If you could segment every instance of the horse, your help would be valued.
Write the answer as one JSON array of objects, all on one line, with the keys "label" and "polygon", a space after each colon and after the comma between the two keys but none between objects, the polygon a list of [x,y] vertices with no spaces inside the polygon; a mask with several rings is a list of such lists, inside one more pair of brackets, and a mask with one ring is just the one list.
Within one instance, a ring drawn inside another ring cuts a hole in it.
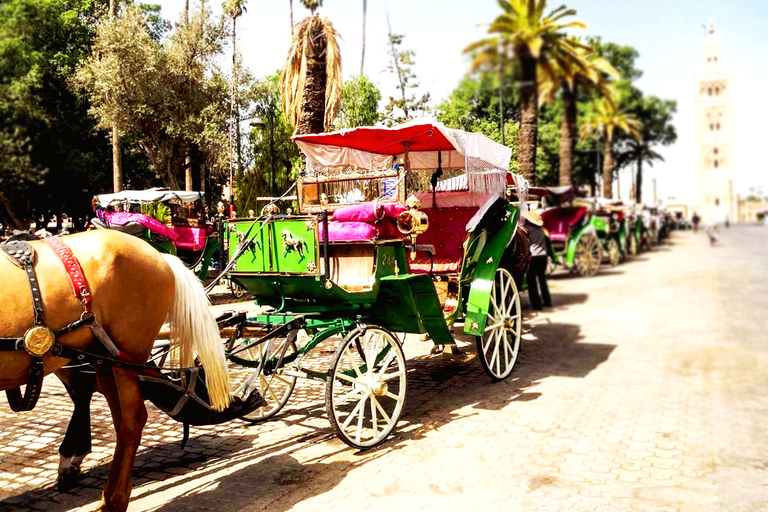
[{"label": "horse", "polygon": [[[217,326],[201,284],[177,257],[161,254],[144,242],[132,236],[110,230],[96,230],[61,237],[79,262],[88,287],[95,327],[100,325],[124,364],[96,365],[96,376],[99,388],[107,399],[117,437],[116,447],[98,511],[126,511],[130,499],[131,487],[130,478],[147,415],[139,384],[140,364],[145,363],[166,317],[170,317],[172,342],[180,346],[182,364],[191,364],[194,351],[205,369],[209,396],[213,410],[224,410],[229,405],[230,397],[226,361]],[[59,256],[44,241],[31,241],[37,256],[34,266],[46,326],[55,332],[84,317],[83,299],[77,297]],[[27,273],[18,268],[8,258],[0,257],[0,307],[4,313],[0,318],[0,336],[21,338],[38,323]],[[0,351],[0,390],[14,390],[27,383],[35,359],[25,350]],[[106,345],[96,328],[80,327],[57,337],[56,342],[67,349],[88,352],[101,343]],[[48,353],[41,356],[44,375],[58,371],[71,360]]]}]

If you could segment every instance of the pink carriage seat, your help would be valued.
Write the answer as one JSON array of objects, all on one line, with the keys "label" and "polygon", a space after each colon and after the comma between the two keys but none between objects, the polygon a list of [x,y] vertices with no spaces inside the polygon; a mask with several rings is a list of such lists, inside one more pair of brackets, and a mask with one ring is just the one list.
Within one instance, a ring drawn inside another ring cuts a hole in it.
[{"label": "pink carriage seat", "polygon": [[431,270],[435,273],[447,273],[458,272],[461,267],[463,252],[462,245],[466,235],[466,225],[480,208],[473,206],[456,206],[444,208],[423,208],[422,211],[429,217],[429,226],[426,232],[418,236],[416,241],[417,245],[432,245],[435,249],[435,253],[432,258],[426,252],[417,252],[415,260],[410,261],[410,268],[412,273],[427,273]]},{"label": "pink carriage seat", "polygon": [[[399,239],[404,236],[396,229],[395,222],[400,214],[408,208],[398,203],[379,203],[378,219],[374,211],[374,202],[366,202],[343,207],[336,210],[328,224],[328,238],[330,242],[350,242],[373,241],[383,239]],[[324,238],[323,225],[319,225],[320,240]]]},{"label": "pink carriage seat", "polygon": [[567,239],[569,229],[578,223],[586,214],[587,208],[583,206],[578,207],[572,207],[552,208],[544,211],[541,216],[544,222],[544,227],[549,231],[551,240],[556,241],[563,241]]},{"label": "pink carriage seat", "polygon": [[104,220],[109,224],[122,226],[132,222],[139,223],[153,233],[161,235],[175,241],[177,240],[177,234],[170,228],[161,222],[154,218],[140,213],[116,212],[104,212]]},{"label": "pink carriage seat", "polygon": [[177,237],[175,241],[177,248],[184,250],[200,251],[204,249],[206,244],[206,232],[205,228],[195,227],[188,227],[176,226],[172,228]]}]

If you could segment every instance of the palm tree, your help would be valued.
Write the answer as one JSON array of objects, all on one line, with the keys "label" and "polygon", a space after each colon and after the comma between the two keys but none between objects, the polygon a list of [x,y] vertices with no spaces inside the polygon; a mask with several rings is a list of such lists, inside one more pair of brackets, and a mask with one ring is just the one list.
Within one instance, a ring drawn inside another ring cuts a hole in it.
[{"label": "palm tree", "polygon": [[281,96],[286,117],[294,127],[294,134],[320,133],[331,128],[341,103],[342,84],[341,61],[338,43],[338,33],[330,21],[315,14],[315,10],[322,5],[322,0],[301,0],[303,5],[311,10],[311,16],[295,25],[295,33],[281,77]]},{"label": "palm tree", "polygon": [[291,38],[295,37],[294,36],[294,27],[293,6],[293,0],[289,0],[290,16],[291,34]]},{"label": "palm tree", "polygon": [[[520,103],[520,137],[518,149],[519,172],[530,181],[534,180],[536,164],[536,156],[538,101],[537,63],[542,53],[554,40],[562,35],[562,30],[569,28],[585,28],[584,24],[578,21],[562,22],[563,19],[576,14],[575,10],[561,6],[544,15],[547,0],[496,0],[504,12],[495,19],[488,29],[488,33],[496,36],[478,41],[468,46],[464,52],[481,50],[480,54],[502,53],[511,48],[520,65],[521,96]],[[502,55],[507,61],[511,61],[508,55]]]},{"label": "palm tree", "polygon": [[577,135],[577,99],[580,91],[599,95],[611,101],[618,96],[618,92],[609,78],[617,79],[620,73],[605,59],[593,53],[590,47],[571,37],[563,37],[557,39],[549,52],[540,59],[538,72],[541,78],[539,95],[541,103],[551,103],[560,89],[562,93],[564,114],[561,129],[559,173],[559,185],[566,186],[572,183],[573,156]]},{"label": "palm tree", "polygon": [[236,38],[236,20],[246,12],[245,4],[247,0],[226,0],[223,5],[224,13],[232,19],[232,26],[233,67],[232,76],[232,81],[230,91],[230,166],[230,187],[233,187],[232,172],[233,160],[232,162],[233,143],[232,138],[235,138],[234,144],[235,160],[236,167],[238,174],[242,171],[241,152],[241,144],[239,116],[239,101],[237,96],[238,84],[237,71],[238,67],[237,63]]},{"label": "palm tree", "polygon": [[616,166],[620,168],[624,165],[628,165],[634,162],[637,166],[635,182],[635,201],[639,203],[642,202],[642,185],[643,181],[642,176],[642,168],[644,162],[653,167],[654,161],[664,161],[664,158],[658,153],[653,150],[651,144],[645,139],[639,141],[631,138],[627,143],[626,150],[622,152]]},{"label": "palm tree", "polygon": [[582,127],[582,136],[585,138],[597,133],[604,139],[603,186],[603,198],[613,199],[612,191],[614,162],[613,149],[614,135],[616,131],[622,131],[632,136],[637,140],[642,140],[639,131],[643,126],[633,115],[621,110],[615,103],[606,98],[600,98],[593,103],[594,108]]}]

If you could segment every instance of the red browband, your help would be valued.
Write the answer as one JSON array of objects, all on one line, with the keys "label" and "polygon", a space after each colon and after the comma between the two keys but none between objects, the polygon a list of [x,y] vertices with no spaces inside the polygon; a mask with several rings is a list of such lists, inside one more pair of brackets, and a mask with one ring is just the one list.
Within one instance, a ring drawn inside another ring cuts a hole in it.
[{"label": "red browband", "polygon": [[54,252],[55,252],[62,262],[71,282],[75,296],[82,302],[84,309],[87,313],[91,313],[91,296],[89,288],[81,266],[79,262],[70,249],[60,237],[52,236],[43,239]]}]

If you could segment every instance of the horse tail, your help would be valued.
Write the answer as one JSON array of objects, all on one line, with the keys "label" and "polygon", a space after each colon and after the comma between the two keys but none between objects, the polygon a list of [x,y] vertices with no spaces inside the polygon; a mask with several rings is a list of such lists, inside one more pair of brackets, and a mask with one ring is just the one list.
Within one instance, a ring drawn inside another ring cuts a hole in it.
[{"label": "horse tail", "polygon": [[165,254],[164,258],[172,270],[175,278],[175,291],[173,303],[169,312],[172,344],[177,345],[181,348],[181,365],[189,365],[192,361],[190,348],[196,353],[205,371],[207,388],[212,408],[219,411],[224,410],[230,403],[230,384],[224,350],[217,324],[211,309],[209,300],[199,279],[177,257]]}]

